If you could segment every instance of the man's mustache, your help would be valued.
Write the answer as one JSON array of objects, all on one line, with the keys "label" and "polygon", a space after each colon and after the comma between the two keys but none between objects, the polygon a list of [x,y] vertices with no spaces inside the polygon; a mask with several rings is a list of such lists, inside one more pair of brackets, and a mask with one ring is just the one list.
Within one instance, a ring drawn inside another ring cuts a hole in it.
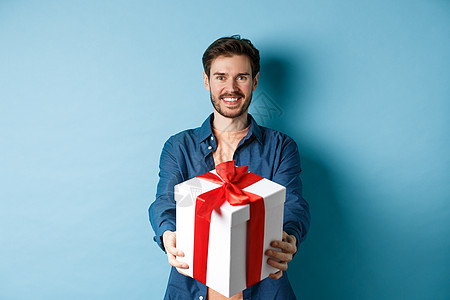
[{"label": "man's mustache", "polygon": [[243,98],[245,96],[241,93],[237,92],[237,93],[230,94],[230,93],[220,95],[220,98],[229,97],[239,97]]}]

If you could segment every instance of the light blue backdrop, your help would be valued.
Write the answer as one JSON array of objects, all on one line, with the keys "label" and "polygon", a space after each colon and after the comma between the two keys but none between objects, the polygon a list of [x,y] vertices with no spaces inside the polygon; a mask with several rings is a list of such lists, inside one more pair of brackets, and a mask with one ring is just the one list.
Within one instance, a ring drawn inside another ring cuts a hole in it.
[{"label": "light blue backdrop", "polygon": [[208,45],[218,37],[239,33],[251,39],[262,53],[261,79],[251,110],[261,123],[285,132],[298,142],[303,164],[304,195],[311,205],[312,225],[308,237],[288,270],[298,297],[302,299],[450,299],[450,185],[450,138],[450,2],[445,0],[315,1],[39,1],[1,0],[0,10],[0,299],[162,299],[169,270],[164,253],[152,241],[153,233],[148,223],[147,208],[154,199],[161,146],[169,136],[184,129],[199,126],[211,111],[209,97],[202,83],[201,55]]}]

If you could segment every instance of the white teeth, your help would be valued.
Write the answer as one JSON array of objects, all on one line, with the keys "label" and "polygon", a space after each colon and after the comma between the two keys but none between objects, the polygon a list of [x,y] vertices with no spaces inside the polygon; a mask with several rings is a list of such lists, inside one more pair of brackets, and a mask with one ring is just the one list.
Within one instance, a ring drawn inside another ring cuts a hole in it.
[{"label": "white teeth", "polygon": [[224,98],[222,99],[226,101],[230,101],[234,102],[238,100],[238,98]]}]

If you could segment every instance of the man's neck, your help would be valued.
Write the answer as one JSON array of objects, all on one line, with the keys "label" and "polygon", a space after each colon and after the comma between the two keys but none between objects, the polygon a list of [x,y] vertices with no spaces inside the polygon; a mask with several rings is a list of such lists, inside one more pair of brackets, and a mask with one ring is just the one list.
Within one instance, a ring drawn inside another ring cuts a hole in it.
[{"label": "man's neck", "polygon": [[248,112],[243,113],[241,116],[234,118],[228,118],[223,116],[216,111],[214,109],[214,114],[213,127],[218,130],[223,131],[240,131],[245,129],[248,125]]}]

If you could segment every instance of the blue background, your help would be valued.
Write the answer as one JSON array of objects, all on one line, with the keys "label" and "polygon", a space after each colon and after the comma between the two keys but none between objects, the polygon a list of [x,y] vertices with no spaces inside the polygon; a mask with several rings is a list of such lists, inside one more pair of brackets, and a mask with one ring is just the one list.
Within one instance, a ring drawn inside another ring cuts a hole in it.
[{"label": "blue background", "polygon": [[302,299],[450,299],[450,206],[449,202],[450,104],[450,1],[440,0],[356,1],[203,1],[23,1],[1,0],[0,8],[0,299],[162,299],[169,270],[165,255],[152,240],[153,233],[148,222],[147,208],[154,199],[160,151],[165,140],[174,133],[200,125],[212,110],[202,79],[201,54],[215,38],[238,33],[252,40],[261,51],[262,65],[260,80],[251,111],[260,123],[287,133],[298,142],[303,164],[304,195],[311,205],[312,225],[307,239],[288,269],[296,294]]}]

